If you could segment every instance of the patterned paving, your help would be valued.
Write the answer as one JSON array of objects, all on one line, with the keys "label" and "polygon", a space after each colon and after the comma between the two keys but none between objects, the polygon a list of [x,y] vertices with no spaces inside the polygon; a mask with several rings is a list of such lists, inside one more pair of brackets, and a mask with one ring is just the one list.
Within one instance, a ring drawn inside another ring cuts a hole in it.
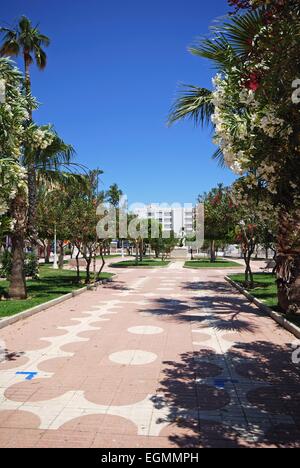
[{"label": "patterned paving", "polygon": [[91,291],[0,331],[0,447],[283,447],[300,447],[300,367],[291,362],[296,339],[252,306],[223,280],[224,271],[197,271],[182,269],[182,263],[176,262],[166,269],[136,270],[119,270],[117,279],[103,288]]}]

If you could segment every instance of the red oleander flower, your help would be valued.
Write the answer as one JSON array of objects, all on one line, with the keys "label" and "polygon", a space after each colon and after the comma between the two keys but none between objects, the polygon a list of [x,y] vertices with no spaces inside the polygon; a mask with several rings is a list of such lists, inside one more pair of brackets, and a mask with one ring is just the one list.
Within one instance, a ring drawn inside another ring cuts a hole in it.
[{"label": "red oleander flower", "polygon": [[255,92],[256,91],[259,89],[260,85],[260,76],[256,73],[251,73],[248,80],[246,80],[246,88],[251,90]]}]

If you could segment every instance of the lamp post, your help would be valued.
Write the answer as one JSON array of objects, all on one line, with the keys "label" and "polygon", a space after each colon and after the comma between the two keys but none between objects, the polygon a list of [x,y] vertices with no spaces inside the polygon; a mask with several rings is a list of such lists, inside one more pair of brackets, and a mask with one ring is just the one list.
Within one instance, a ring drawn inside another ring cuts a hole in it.
[{"label": "lamp post", "polygon": [[53,269],[58,269],[57,254],[57,238],[56,223],[54,226],[54,254]]}]

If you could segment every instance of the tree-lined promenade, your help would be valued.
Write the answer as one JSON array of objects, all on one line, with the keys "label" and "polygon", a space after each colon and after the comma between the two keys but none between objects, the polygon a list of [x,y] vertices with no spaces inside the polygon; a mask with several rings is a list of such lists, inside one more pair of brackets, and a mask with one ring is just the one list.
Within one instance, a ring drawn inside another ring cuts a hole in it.
[{"label": "tree-lined promenade", "polygon": [[[300,331],[300,0],[228,0],[229,14],[215,22],[207,38],[195,42],[189,51],[202,59],[208,59],[216,70],[211,90],[190,84],[183,87],[171,110],[169,124],[189,118],[199,126],[211,126],[217,148],[213,159],[236,174],[230,187],[220,183],[205,191],[195,186],[196,206],[183,209],[176,204],[127,205],[127,198],[118,184],[102,187],[102,169],[79,164],[74,142],[66,142],[53,125],[37,125],[38,96],[34,96],[33,67],[47,72],[47,51],[54,39],[45,35],[42,27],[23,15],[13,28],[0,27],[0,447],[154,448],[158,458],[159,449],[238,448],[300,448],[300,350],[298,340]],[[134,168],[142,171],[142,163]]]}]

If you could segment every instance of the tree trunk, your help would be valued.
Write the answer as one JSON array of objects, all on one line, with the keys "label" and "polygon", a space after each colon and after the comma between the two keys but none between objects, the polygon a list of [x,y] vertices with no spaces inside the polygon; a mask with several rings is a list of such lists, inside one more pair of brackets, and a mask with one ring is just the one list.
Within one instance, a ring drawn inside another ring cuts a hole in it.
[{"label": "tree trunk", "polygon": [[142,239],[139,244],[139,248],[140,252],[139,251],[140,262],[144,261],[143,260],[143,254],[144,244]]},{"label": "tree trunk", "polygon": [[[36,160],[36,155],[30,152],[29,148],[25,148],[25,154],[27,162],[28,186],[28,224],[27,228],[29,237],[30,237],[32,250],[38,258],[38,235],[36,225],[37,192]],[[30,55],[29,51],[24,50],[24,54],[25,80],[25,87],[26,95],[28,102],[27,108],[29,116],[29,124],[32,123],[31,93],[31,87],[30,66],[31,62]]]},{"label": "tree trunk", "polygon": [[104,268],[105,264],[105,259],[103,253],[103,248],[104,247],[100,246],[100,254],[102,262],[102,263],[97,275],[97,280],[99,280],[101,276],[101,274]]},{"label": "tree trunk", "polygon": [[50,241],[48,241],[46,242],[45,255],[45,264],[49,264],[50,262],[51,245]]},{"label": "tree trunk", "polygon": [[215,240],[211,240],[210,245],[210,261],[211,263],[215,263],[216,261],[216,253],[215,244]]},{"label": "tree trunk", "polygon": [[26,218],[26,211],[27,209],[25,196],[22,194],[18,194],[12,203],[11,210],[12,216],[15,221],[15,225],[11,236],[12,254],[12,269],[10,277],[9,297],[13,299],[27,299],[26,282],[24,271],[24,264],[25,256],[24,252],[25,246]]},{"label": "tree trunk", "polygon": [[277,265],[276,270],[277,274],[278,296],[279,306],[285,313],[296,314],[300,314],[300,210],[290,213],[283,211],[280,213],[279,222],[278,241],[277,258],[276,256]]},{"label": "tree trunk", "polygon": [[79,258],[80,252],[79,248],[77,248],[76,261],[77,277],[77,281],[79,284],[80,280],[80,273]]},{"label": "tree trunk", "polygon": [[25,50],[23,55],[25,72],[25,84],[26,96],[28,100],[28,106],[29,120],[32,121],[32,109],[30,104],[31,92],[31,86],[30,67],[31,62],[30,55],[30,51]]},{"label": "tree trunk", "polygon": [[37,199],[36,176],[36,169],[35,164],[34,155],[29,155],[28,159],[29,159],[27,166],[28,176],[28,204],[29,202],[28,211],[28,234],[30,238],[31,242],[32,249],[36,256],[38,256],[38,235],[36,227],[36,213]]},{"label": "tree trunk", "polygon": [[58,265],[60,270],[63,270],[64,266],[64,243],[65,242],[61,241],[59,243],[59,256]]},{"label": "tree trunk", "polygon": [[89,257],[86,257],[85,259],[87,263],[86,268],[86,284],[90,284],[91,279],[90,268],[92,259],[90,255]]},{"label": "tree trunk", "polygon": [[244,254],[244,260],[246,265],[245,274],[245,281],[246,285],[252,289],[254,286],[254,280],[253,273],[251,267],[251,257],[253,252],[246,251]]}]

